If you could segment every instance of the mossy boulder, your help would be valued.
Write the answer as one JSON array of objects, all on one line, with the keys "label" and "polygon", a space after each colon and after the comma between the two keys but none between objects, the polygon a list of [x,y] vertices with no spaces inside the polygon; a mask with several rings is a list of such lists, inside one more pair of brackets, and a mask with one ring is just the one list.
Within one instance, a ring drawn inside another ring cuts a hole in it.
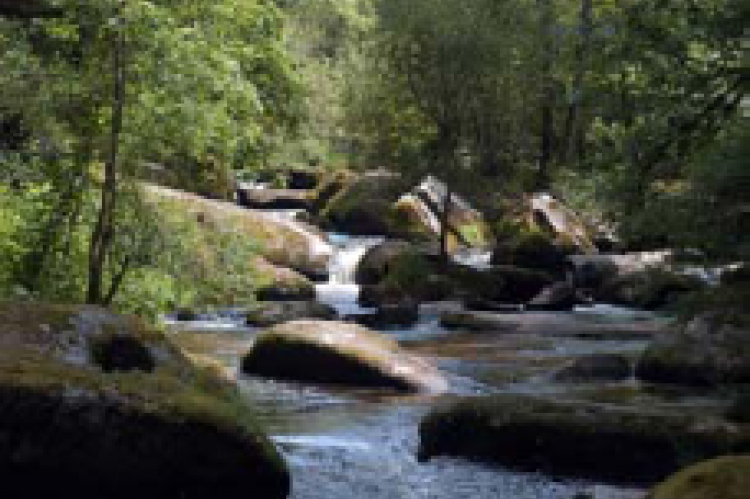
[{"label": "mossy boulder", "polygon": [[507,265],[544,271],[561,277],[571,266],[568,257],[576,252],[576,247],[555,240],[554,237],[540,231],[523,232],[510,239],[498,242],[494,250],[490,260],[493,265]]},{"label": "mossy boulder", "polygon": [[285,498],[290,490],[290,478],[281,457],[253,421],[249,409],[234,386],[213,371],[193,364],[161,332],[155,331],[133,317],[118,315],[97,307],[0,302],[0,474],[4,477],[3,488],[6,494],[33,497],[54,497],[63,487],[67,495],[84,498],[130,498],[144,494],[167,497],[204,498],[244,494],[251,489],[257,498]]},{"label": "mossy boulder", "polygon": [[290,322],[267,329],[259,335],[254,346],[242,360],[242,372],[249,374],[279,379],[369,387],[380,387],[409,392],[441,392],[447,388],[447,383],[438,370],[421,357],[407,353],[392,339],[356,324],[340,322],[307,320]]},{"label": "mossy boulder", "polygon": [[547,287],[553,284],[554,280],[551,275],[543,271],[503,265],[504,266],[495,266],[488,270],[477,271],[476,275],[470,282],[474,283],[473,289],[475,297],[494,302],[511,303],[525,303],[536,297]]},{"label": "mossy boulder", "polygon": [[725,322],[722,317],[712,314],[704,314],[684,325],[657,336],[648,347],[637,364],[636,374],[639,378],[647,381],[688,385],[716,386],[726,384],[741,384],[750,383],[750,328],[746,325],[741,326]]},{"label": "mossy boulder", "polygon": [[325,207],[320,211],[319,218],[323,226],[330,230],[356,235],[394,235],[394,228],[391,208],[404,188],[403,180],[397,175],[383,171],[376,171],[362,175],[351,181],[329,200]]},{"label": "mossy boulder", "polygon": [[496,463],[520,469],[573,476],[589,477],[613,482],[652,483],[685,466],[703,459],[750,449],[750,428],[729,423],[723,420],[680,413],[579,402],[552,401],[534,397],[510,394],[476,397],[450,403],[435,409],[422,420],[419,430],[420,437],[419,458],[424,459],[439,455],[449,455]]},{"label": "mossy boulder", "polygon": [[750,495],[750,455],[736,455],[732,456],[724,456],[696,464],[674,474],[658,485],[647,495],[646,499],[747,499]]},{"label": "mossy boulder", "polygon": [[260,282],[256,293],[259,300],[270,301],[308,301],[315,298],[315,288],[313,282],[303,275],[291,269],[276,266],[261,257],[256,257],[253,262],[253,266],[260,277]]},{"label": "mossy boulder", "polygon": [[307,276],[315,276],[326,275],[328,265],[333,249],[315,228],[299,222],[276,218],[271,214],[260,211],[245,209],[232,203],[210,200],[189,193],[152,185],[143,185],[143,191],[147,200],[164,210],[181,212],[199,220],[201,230],[218,233],[230,231],[246,236],[249,245],[256,245],[259,254],[275,266],[293,269]]},{"label": "mossy boulder", "polygon": [[393,240],[389,240],[373,247],[368,250],[358,264],[355,273],[355,283],[362,285],[373,285],[377,284],[386,278],[394,265],[398,265],[397,260],[407,253],[414,252],[413,245],[405,241]]},{"label": "mossy boulder", "polygon": [[263,302],[259,303],[246,313],[246,320],[248,325],[266,327],[295,320],[308,319],[335,320],[338,315],[335,309],[330,306],[314,301],[310,300],[308,301],[297,301]]}]

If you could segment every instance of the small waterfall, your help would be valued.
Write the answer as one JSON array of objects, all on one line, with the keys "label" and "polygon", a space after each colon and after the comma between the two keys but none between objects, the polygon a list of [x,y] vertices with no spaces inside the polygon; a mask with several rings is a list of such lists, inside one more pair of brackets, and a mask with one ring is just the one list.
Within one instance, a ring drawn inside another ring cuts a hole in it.
[{"label": "small waterfall", "polygon": [[355,237],[339,234],[329,234],[329,239],[333,245],[333,252],[329,265],[329,281],[325,284],[316,285],[317,300],[332,306],[343,316],[367,313],[372,310],[360,307],[357,303],[360,287],[355,282],[355,275],[358,264],[370,248],[382,243],[385,239],[381,237]]}]

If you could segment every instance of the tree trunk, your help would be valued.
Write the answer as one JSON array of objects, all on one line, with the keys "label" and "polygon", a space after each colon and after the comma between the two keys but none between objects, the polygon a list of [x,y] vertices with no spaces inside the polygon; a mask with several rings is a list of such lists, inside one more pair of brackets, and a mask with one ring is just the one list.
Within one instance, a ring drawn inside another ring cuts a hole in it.
[{"label": "tree trunk", "polygon": [[586,57],[588,52],[592,30],[592,0],[581,0],[581,7],[579,17],[580,40],[577,46],[575,56],[575,71],[572,86],[572,92],[565,123],[563,139],[560,150],[560,162],[566,163],[577,154],[578,158],[582,157],[581,144],[583,133],[580,124],[580,109],[583,98],[583,83],[586,67]]},{"label": "tree trunk", "polygon": [[108,254],[113,240],[116,204],[117,198],[117,174],[119,137],[122,129],[124,98],[124,74],[122,56],[122,43],[119,33],[114,33],[112,42],[113,56],[113,82],[114,86],[112,108],[112,116],[110,133],[108,158],[105,163],[104,180],[101,193],[101,201],[96,224],[93,231],[90,244],[87,298],[87,303],[96,304],[105,304],[106,298],[103,294],[103,285],[105,268]]},{"label": "tree trunk", "polygon": [[450,230],[450,213],[452,202],[452,188],[450,183],[446,180],[445,185],[445,194],[443,200],[443,204],[440,215],[440,260],[442,265],[447,268],[449,261],[448,237]]},{"label": "tree trunk", "polygon": [[539,160],[539,167],[535,184],[535,188],[540,191],[548,190],[550,179],[550,168],[553,154],[554,140],[554,128],[553,117],[554,95],[552,81],[552,72],[554,44],[552,37],[552,29],[554,21],[553,5],[551,0],[538,0],[540,11],[540,28],[542,40],[541,73],[542,100],[541,105],[541,142]]}]

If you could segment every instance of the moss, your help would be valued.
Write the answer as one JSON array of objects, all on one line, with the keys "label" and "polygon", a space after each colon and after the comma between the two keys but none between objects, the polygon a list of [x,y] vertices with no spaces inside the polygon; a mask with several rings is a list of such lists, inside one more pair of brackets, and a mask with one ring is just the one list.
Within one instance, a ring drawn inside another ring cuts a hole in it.
[{"label": "moss", "polygon": [[742,456],[725,456],[697,464],[675,474],[654,488],[648,495],[646,499],[747,499],[750,495],[750,455]]},{"label": "moss", "polygon": [[750,429],[728,425],[719,420],[662,411],[618,408],[599,404],[550,401],[526,396],[497,395],[469,399],[434,410],[420,424],[420,456],[424,458],[444,454],[495,462],[524,469],[598,478],[616,482],[637,482],[646,483],[663,478],[681,467],[699,460],[727,453],[750,450]]}]

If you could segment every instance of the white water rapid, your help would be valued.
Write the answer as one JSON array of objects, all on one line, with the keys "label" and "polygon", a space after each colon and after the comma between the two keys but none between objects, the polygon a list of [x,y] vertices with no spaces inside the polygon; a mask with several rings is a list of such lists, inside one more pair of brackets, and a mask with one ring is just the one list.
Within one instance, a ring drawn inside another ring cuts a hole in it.
[{"label": "white water rapid", "polygon": [[332,306],[343,316],[367,313],[372,311],[357,304],[360,286],[355,283],[355,275],[357,266],[369,249],[385,241],[383,237],[356,237],[340,234],[329,234],[329,240],[332,244],[334,249],[329,265],[329,279],[327,283],[316,285],[316,292],[318,301]]}]

